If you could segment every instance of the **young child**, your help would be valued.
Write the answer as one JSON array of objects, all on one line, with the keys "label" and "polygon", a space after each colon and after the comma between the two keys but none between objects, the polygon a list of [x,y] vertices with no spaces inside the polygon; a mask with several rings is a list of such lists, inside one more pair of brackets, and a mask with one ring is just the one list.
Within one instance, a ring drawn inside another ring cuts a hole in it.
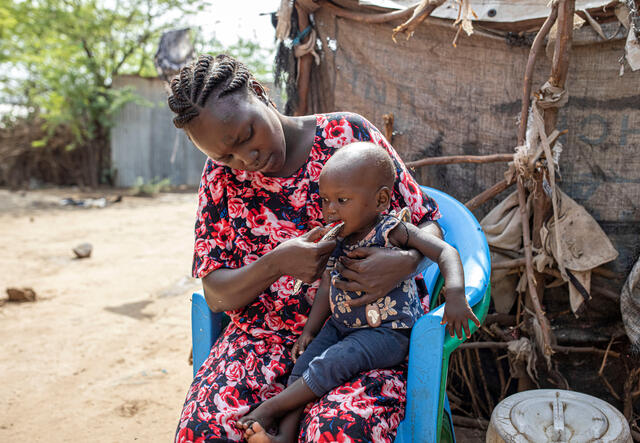
[{"label": "young child", "polygon": [[[414,248],[438,264],[446,283],[446,303],[443,321],[448,321],[450,334],[463,328],[468,331],[468,320],[480,324],[466,301],[462,265],[457,251],[448,244],[393,215],[383,215],[389,208],[395,175],[395,169],[392,160],[384,149],[372,143],[360,142],[343,147],[330,158],[320,174],[319,185],[324,221],[330,224],[341,223],[338,243],[320,283],[307,323],[292,349],[292,357],[296,363],[284,391],[266,401],[237,422],[249,443],[272,442],[292,442],[296,440],[300,416],[305,405],[348,381],[359,372],[372,369],[393,367],[404,361],[408,352],[411,328],[423,312],[414,279],[408,279],[385,296],[376,300],[366,294],[341,291],[332,284],[340,275],[335,268],[340,257],[350,250],[360,247],[381,247]],[[277,435],[267,433],[281,417]]]}]

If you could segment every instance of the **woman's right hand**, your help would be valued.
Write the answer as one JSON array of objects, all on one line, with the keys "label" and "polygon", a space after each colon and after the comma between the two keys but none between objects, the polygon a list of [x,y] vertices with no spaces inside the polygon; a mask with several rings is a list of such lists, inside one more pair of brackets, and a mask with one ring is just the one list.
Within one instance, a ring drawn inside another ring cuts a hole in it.
[{"label": "woman's right hand", "polygon": [[289,275],[306,283],[312,283],[321,277],[331,253],[336,245],[336,240],[321,240],[316,243],[316,241],[322,238],[329,229],[324,227],[317,227],[299,237],[288,240],[280,244],[274,250],[278,255],[278,265],[281,275]]}]

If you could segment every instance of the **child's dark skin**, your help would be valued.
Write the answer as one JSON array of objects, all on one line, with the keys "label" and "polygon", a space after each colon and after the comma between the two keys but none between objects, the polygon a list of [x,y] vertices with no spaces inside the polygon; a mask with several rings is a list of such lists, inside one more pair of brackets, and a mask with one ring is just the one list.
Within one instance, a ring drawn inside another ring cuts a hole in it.
[{"label": "child's dark skin", "polygon": [[[383,149],[369,143],[355,143],[346,150],[334,155],[324,167],[319,179],[320,195],[323,200],[323,217],[327,223],[344,222],[341,234],[347,244],[354,244],[366,236],[379,221],[380,214],[389,208],[394,177],[385,177],[385,172],[377,173],[378,164],[371,151]],[[464,292],[464,279],[462,266],[457,250],[435,236],[427,234],[412,224],[402,223],[391,231],[389,239],[394,246],[404,249],[413,248],[438,264],[447,286],[444,320],[452,337],[456,332],[459,337],[470,335],[468,320],[480,325],[468,304]],[[244,436],[250,443],[273,442],[291,442],[296,440],[300,416],[306,404],[318,398],[301,377],[276,396],[264,402],[250,413],[238,420],[237,426],[245,432]],[[301,335],[291,349],[294,362],[317,334],[330,314],[329,298],[330,276],[325,270],[307,322]],[[347,302],[353,307],[365,305],[378,299],[378,295],[365,293],[360,297]],[[281,418],[276,436],[267,432],[277,420]]]}]

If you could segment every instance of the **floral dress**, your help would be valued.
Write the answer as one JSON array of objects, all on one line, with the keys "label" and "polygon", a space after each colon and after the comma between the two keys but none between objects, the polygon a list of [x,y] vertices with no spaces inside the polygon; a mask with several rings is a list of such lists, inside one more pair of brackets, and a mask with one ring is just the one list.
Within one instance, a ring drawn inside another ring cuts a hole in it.
[{"label": "floral dress", "polygon": [[[384,147],[391,155],[398,171],[390,209],[409,208],[415,225],[440,217],[436,203],[422,192],[393,149],[377,129],[363,117],[350,113],[318,114],[315,138],[308,160],[290,177],[267,177],[260,173],[232,169],[208,158],[200,184],[193,271],[194,277],[202,277],[219,268],[238,268],[253,262],[285,240],[296,237],[323,223],[317,179],[323,166],[336,150],[355,141],[369,141]],[[265,400],[283,391],[293,365],[290,350],[303,328],[319,283],[303,286],[303,290],[294,295],[294,278],[284,275],[244,308],[228,312],[231,322],[214,345],[209,356],[198,371],[187,394],[175,437],[176,442],[218,442],[242,440],[242,434],[235,426],[237,419]],[[300,425],[299,442],[358,442],[362,441],[391,442],[395,436],[395,431],[404,414],[406,379],[406,365],[393,369],[373,370],[360,374],[345,385],[336,388],[308,407]]]}]

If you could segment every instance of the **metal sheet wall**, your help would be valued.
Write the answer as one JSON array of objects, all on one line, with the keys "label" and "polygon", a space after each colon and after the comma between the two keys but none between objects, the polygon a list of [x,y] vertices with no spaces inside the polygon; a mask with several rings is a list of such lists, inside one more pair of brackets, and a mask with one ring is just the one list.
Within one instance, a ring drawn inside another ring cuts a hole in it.
[{"label": "metal sheet wall", "polygon": [[137,93],[149,102],[149,106],[129,102],[121,111],[111,132],[111,152],[112,164],[116,171],[116,186],[132,187],[140,176],[145,183],[151,180],[169,178],[172,185],[198,185],[206,157],[192,145],[182,130],[175,129],[172,122],[173,114],[168,108],[163,80],[156,78],[144,78],[136,76],[119,76],[114,81],[114,88],[133,87]]}]

